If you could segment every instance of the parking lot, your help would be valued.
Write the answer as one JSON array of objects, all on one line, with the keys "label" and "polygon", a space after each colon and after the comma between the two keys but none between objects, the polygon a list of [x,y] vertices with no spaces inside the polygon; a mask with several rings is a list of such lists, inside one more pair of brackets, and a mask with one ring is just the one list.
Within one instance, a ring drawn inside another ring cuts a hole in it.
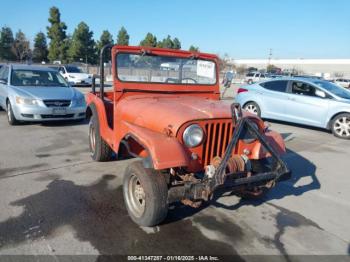
[{"label": "parking lot", "polygon": [[[228,195],[220,198],[209,206],[198,209],[182,206],[177,212],[171,211],[163,224],[154,228],[142,228],[133,223],[127,214],[123,201],[121,186],[124,169],[131,160],[116,161],[105,163],[92,162],[89,153],[87,135],[88,131],[87,123],[73,123],[27,124],[11,127],[7,124],[5,111],[0,112],[0,254],[57,255],[89,254],[93,255],[126,254],[153,255],[157,254],[236,255],[240,256],[256,254],[273,255],[307,255],[314,254],[343,255],[350,254],[350,216],[349,165],[350,141],[339,140],[325,131],[281,123],[271,122],[271,128],[281,133],[286,141],[288,152],[284,157],[293,173],[292,179],[278,184],[262,201],[244,201],[235,196]],[[249,256],[242,259],[249,260]]]}]

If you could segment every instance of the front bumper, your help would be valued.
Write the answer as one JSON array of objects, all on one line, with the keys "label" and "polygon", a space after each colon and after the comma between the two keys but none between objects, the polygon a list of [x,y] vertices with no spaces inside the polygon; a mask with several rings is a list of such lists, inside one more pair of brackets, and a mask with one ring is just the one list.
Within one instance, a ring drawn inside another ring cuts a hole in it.
[{"label": "front bumper", "polygon": [[61,108],[58,111],[57,108],[47,107],[44,105],[30,106],[14,104],[12,107],[14,115],[17,120],[21,121],[40,122],[47,121],[70,120],[77,120],[85,118],[86,106],[72,106]]},{"label": "front bumper", "polygon": [[[168,196],[169,203],[172,202],[185,199],[193,201],[209,200],[215,190],[219,188],[228,191],[243,191],[246,189],[257,187],[271,187],[277,182],[289,179],[291,176],[291,172],[287,167],[285,163],[280,157],[278,152],[270,144],[269,140],[256,129],[249,118],[242,116],[241,110],[239,104],[232,104],[232,117],[235,124],[235,132],[227,148],[223,158],[215,171],[214,175],[210,177],[206,176],[201,180],[185,182],[184,186],[179,186],[170,188]],[[256,137],[264,148],[270,155],[270,161],[268,170],[257,172],[250,172],[253,170],[247,170],[243,171],[239,170],[228,172],[228,164],[239,140],[242,132],[246,130]]]}]

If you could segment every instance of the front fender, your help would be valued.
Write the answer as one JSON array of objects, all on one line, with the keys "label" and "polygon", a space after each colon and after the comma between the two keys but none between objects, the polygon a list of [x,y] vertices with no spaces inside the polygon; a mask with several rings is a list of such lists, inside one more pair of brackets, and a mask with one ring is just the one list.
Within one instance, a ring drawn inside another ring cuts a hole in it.
[{"label": "front fender", "polygon": [[154,169],[158,170],[175,167],[188,166],[189,160],[187,155],[182,145],[176,138],[167,136],[166,134],[159,133],[124,121],[122,123],[125,135],[125,137],[130,136],[143,146],[150,156],[153,164]]}]

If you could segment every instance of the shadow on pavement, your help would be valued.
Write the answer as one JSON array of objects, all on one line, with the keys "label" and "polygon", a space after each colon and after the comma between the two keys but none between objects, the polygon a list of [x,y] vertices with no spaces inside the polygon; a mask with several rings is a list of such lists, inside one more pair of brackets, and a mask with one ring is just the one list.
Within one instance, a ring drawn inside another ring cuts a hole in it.
[{"label": "shadow on pavement", "polygon": [[[70,181],[62,180],[55,180],[48,184],[46,189],[40,192],[16,201],[10,204],[24,208],[22,214],[16,217],[12,217],[0,223],[0,250],[7,247],[15,247],[33,240],[42,240],[46,238],[53,238],[66,230],[68,225],[68,230],[74,232],[75,238],[80,241],[89,242],[102,255],[118,254],[128,254],[153,255],[157,254],[176,255],[183,254],[185,250],[187,255],[194,254],[201,255],[205,254],[218,255],[237,255],[236,251],[229,244],[206,238],[192,223],[191,219],[183,220],[172,219],[175,213],[170,210],[168,219],[174,222],[153,228],[141,228],[132,222],[128,215],[124,206],[121,187],[110,189],[116,176],[107,174],[94,184],[90,185],[77,185]],[[233,241],[241,238],[243,233],[233,226],[228,225],[226,220],[217,221],[215,217],[202,215],[199,214],[196,218],[201,225],[212,224],[223,234],[229,235]],[[70,241],[64,245],[74,245],[74,242]],[[78,250],[75,252],[87,252]]]},{"label": "shadow on pavement", "polygon": [[[297,196],[302,195],[303,193],[314,190],[320,189],[321,185],[316,175],[316,166],[311,162],[299,154],[291,150],[287,150],[287,152],[282,158],[287,164],[287,165],[292,172],[292,176],[289,180],[277,183],[263,198],[256,200],[251,200],[241,199],[238,203],[231,206],[216,202],[215,199],[219,199],[220,195],[216,196],[212,204],[217,207],[233,210],[237,209],[242,206],[247,205],[252,205],[256,206],[268,201],[275,199],[280,199],[290,195]],[[311,182],[301,185],[297,185],[298,181],[303,178],[307,178]]]},{"label": "shadow on pavement", "polygon": [[87,119],[84,119],[80,120],[72,120],[56,121],[52,121],[39,123],[42,125],[40,126],[47,127],[64,126],[73,126],[82,125],[86,125],[88,124],[88,120]]}]

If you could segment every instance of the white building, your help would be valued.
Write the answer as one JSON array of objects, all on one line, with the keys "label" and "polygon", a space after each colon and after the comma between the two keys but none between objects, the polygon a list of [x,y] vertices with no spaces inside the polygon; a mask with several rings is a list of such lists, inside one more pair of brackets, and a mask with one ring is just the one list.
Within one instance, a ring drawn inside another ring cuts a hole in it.
[{"label": "white building", "polygon": [[344,77],[350,78],[350,59],[304,59],[300,58],[300,59],[240,59],[230,59],[229,63],[237,65],[235,66],[255,67],[261,69],[265,69],[269,63],[284,70],[285,69],[294,69],[300,71],[302,71],[306,74],[323,76],[328,77],[333,77],[341,75]]}]

